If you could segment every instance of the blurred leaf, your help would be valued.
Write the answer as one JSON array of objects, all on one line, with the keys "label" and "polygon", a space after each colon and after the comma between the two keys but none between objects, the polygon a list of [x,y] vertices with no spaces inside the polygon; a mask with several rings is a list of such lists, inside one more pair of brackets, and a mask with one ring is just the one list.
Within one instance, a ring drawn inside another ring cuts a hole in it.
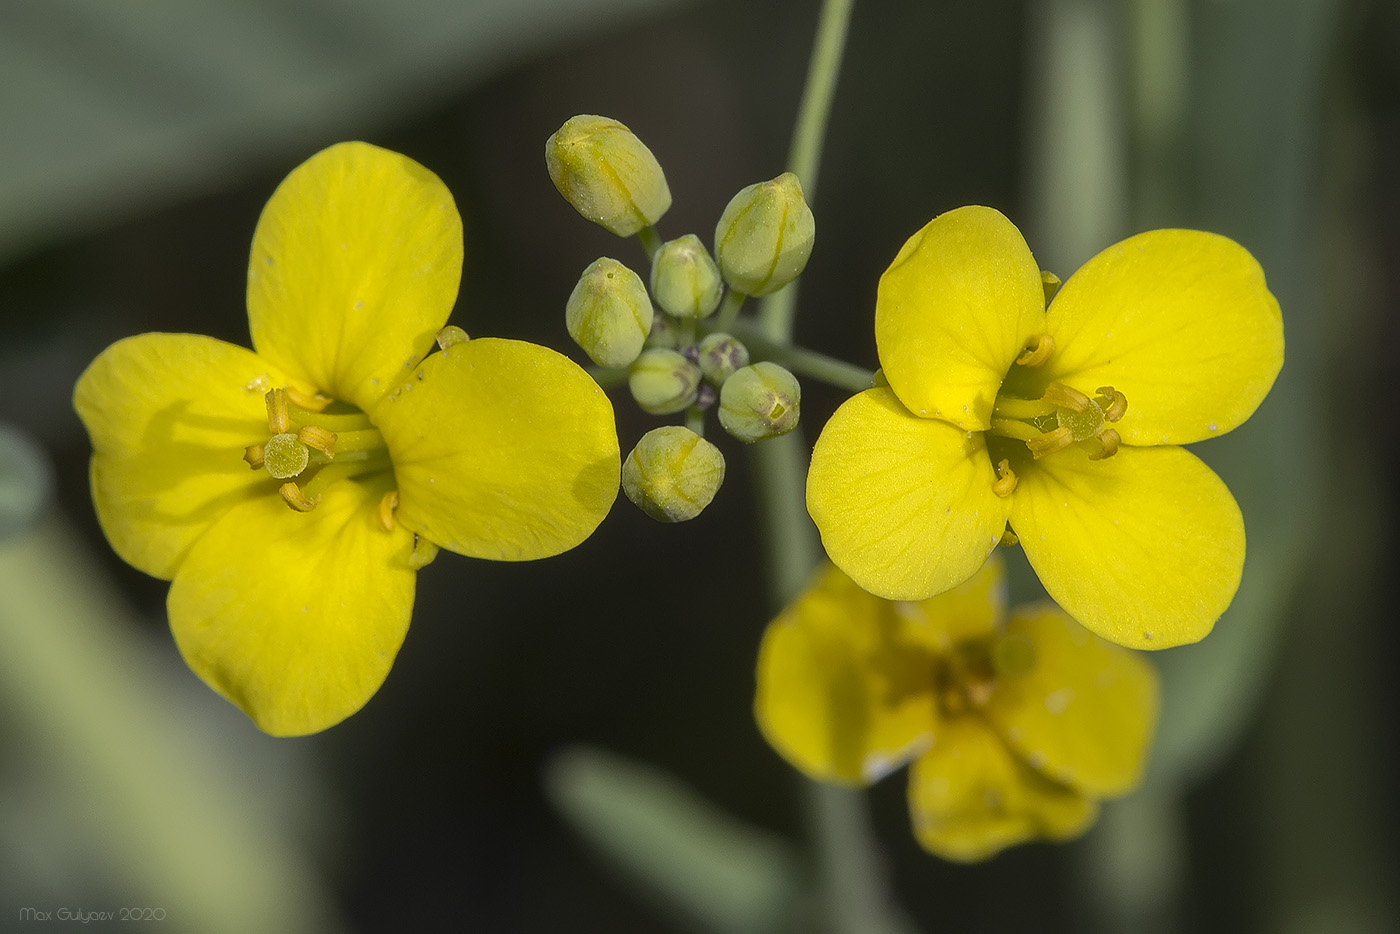
[{"label": "blurred leaf", "polygon": [[16,428],[0,423],[0,542],[31,525],[41,513],[48,500],[51,490],[50,468],[45,456],[30,439]]},{"label": "blurred leaf", "polygon": [[115,215],[221,183],[238,168],[316,148],[377,123],[401,121],[440,103],[481,78],[545,47],[618,25],[629,17],[675,5],[677,0],[309,0],[255,4],[242,0],[144,0],[135,4],[100,0],[23,0],[0,7],[0,255],[103,222]]},{"label": "blurred leaf", "polygon": [[622,872],[661,899],[666,907],[678,909],[700,930],[737,934],[783,930],[801,891],[802,879],[797,855],[789,845],[768,832],[743,824],[716,808],[667,772],[593,748],[577,747],[556,755],[547,768],[544,787],[552,803],[580,834]]},{"label": "blurred leaf", "polygon": [[71,533],[52,517],[0,543],[0,724],[4,730],[0,780],[0,897],[9,905],[57,903],[97,910],[99,898],[126,906],[163,910],[171,930],[237,934],[248,931],[319,932],[340,929],[326,886],[309,862],[301,835],[323,805],[316,795],[299,793],[307,782],[292,757],[296,748],[258,733],[241,714],[198,684],[183,669],[175,679],[173,646],[161,656],[144,643],[97,564]]}]

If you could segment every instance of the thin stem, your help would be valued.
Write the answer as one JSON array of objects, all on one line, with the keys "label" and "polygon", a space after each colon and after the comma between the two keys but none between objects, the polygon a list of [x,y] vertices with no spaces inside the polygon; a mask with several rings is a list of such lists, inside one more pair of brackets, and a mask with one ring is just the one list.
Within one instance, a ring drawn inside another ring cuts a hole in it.
[{"label": "thin stem", "polygon": [[812,350],[771,340],[755,327],[741,325],[733,330],[755,357],[771,360],[784,366],[796,374],[807,376],[852,392],[861,392],[873,386],[874,373],[870,370]]},{"label": "thin stem", "polygon": [[[838,76],[854,0],[825,0],[821,11],[805,86],[792,139],[788,162],[789,170],[798,176],[809,205],[815,198],[822,144],[824,139]],[[796,301],[796,285],[791,284],[766,298],[761,311],[761,317],[766,335],[776,340],[786,341],[791,339]]]},{"label": "thin stem", "polygon": [[692,406],[687,410],[686,419],[686,427],[703,438],[704,430],[705,411],[698,406]]},{"label": "thin stem", "polygon": [[654,226],[648,225],[640,230],[636,235],[640,244],[646,253],[649,264],[662,244],[661,238]]},{"label": "thin stem", "polygon": [[[889,904],[862,799],[852,793],[811,784],[811,832],[818,862],[822,897],[836,934],[871,934],[901,930],[898,911]],[[814,528],[805,510],[806,446],[800,429],[753,446],[754,472],[764,550],[767,556],[770,596],[776,607],[786,603],[802,590],[822,556]],[[789,158],[789,168],[799,177],[809,202],[815,195],[820,154],[854,0],[824,0]],[[763,301],[758,332],[778,347],[787,347],[792,340],[796,290],[791,284]]]},{"label": "thin stem", "polygon": [[734,326],[742,306],[748,296],[733,289],[728,289],[725,294],[715,319],[716,323],[715,330],[728,333]]},{"label": "thin stem", "polygon": [[628,381],[630,370],[626,368],[612,368],[592,366],[587,368],[586,372],[601,388],[606,389],[618,386],[625,385]]}]

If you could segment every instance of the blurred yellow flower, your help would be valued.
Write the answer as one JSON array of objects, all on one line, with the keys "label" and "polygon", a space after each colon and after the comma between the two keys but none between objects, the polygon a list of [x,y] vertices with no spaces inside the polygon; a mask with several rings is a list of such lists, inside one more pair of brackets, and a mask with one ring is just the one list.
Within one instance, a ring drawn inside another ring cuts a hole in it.
[{"label": "blurred yellow flower", "polygon": [[288,736],[323,730],[358,710],[381,685],[403,640],[411,613],[416,572],[442,547],[469,556],[501,560],[530,560],[566,551],[591,534],[617,495],[620,461],[611,405],[596,384],[570,360],[546,348],[512,340],[470,339],[445,323],[457,296],[463,257],[461,220],[450,193],[435,175],[406,157],[362,143],[343,143],[315,155],[284,179],[263,211],[253,239],[247,294],[253,351],[197,334],[145,334],[119,341],[99,355],[77,382],[73,402],[92,439],[91,485],[98,518],[116,553],[139,570],[173,582],[167,602],[171,628],[182,655],[199,676],[269,733]]},{"label": "blurred yellow flower", "polygon": [[940,215],[907,242],[881,279],[876,308],[876,340],[886,384],[857,395],[839,407],[816,443],[807,488],[807,504],[832,560],[865,588],[888,599],[919,600],[953,587],[978,570],[1011,526],[1050,596],[1075,618],[1103,637],[1134,648],[1160,648],[1196,641],[1208,633],[1238,588],[1246,548],[1242,516],[1227,487],[1207,466],[1178,445],[1224,434],[1245,421],[1265,397],[1282,365],[1284,347],[1280,310],[1251,254],[1226,237],[1192,230],[1157,230],[1132,237],[1091,258],[1045,305],[1054,277],[1041,273],[1019,231],[994,209],[973,206]]},{"label": "blurred yellow flower", "polygon": [[766,739],[785,759],[813,779],[863,787],[910,761],[909,802],[915,836],[928,851],[955,861],[980,861],[1009,846],[1037,838],[1064,840],[1081,834],[1095,818],[1099,800],[1129,792],[1140,780],[1157,717],[1157,674],[1142,657],[1090,634],[1052,604],[1016,608],[1007,619],[1002,563],[995,558],[964,584],[922,602],[888,602],[866,592],[830,564],[809,588],[768,626],[757,665],[756,719]]}]

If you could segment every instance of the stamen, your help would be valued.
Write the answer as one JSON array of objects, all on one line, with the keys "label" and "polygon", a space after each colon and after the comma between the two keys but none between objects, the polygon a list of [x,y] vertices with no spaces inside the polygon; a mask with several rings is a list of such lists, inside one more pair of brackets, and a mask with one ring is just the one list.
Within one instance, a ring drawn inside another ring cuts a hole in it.
[{"label": "stamen", "polygon": [[309,412],[319,412],[325,409],[334,400],[330,397],[317,393],[313,395],[307,395],[288,385],[285,390],[287,399],[293,404]]},{"label": "stamen", "polygon": [[1119,434],[1114,429],[1106,428],[1097,436],[1102,445],[1101,451],[1089,455],[1089,460],[1101,460],[1112,456],[1117,453],[1121,439]]},{"label": "stamen", "polygon": [[1073,431],[1069,427],[1062,426],[1051,431],[1028,440],[1025,442],[1035,459],[1042,458],[1071,445],[1075,440]]},{"label": "stamen", "polygon": [[251,469],[257,470],[263,467],[264,463],[264,446],[260,444],[254,444],[245,448],[245,453],[243,458],[249,465]]},{"label": "stamen", "polygon": [[963,686],[963,693],[968,701],[973,707],[980,708],[985,707],[991,700],[995,691],[996,682],[994,678],[974,678],[967,679]]},{"label": "stamen", "polygon": [[378,504],[378,518],[381,528],[386,532],[392,532],[395,527],[394,510],[398,507],[399,498],[396,490],[392,490],[385,493]]},{"label": "stamen", "polygon": [[408,558],[408,564],[414,571],[427,566],[435,559],[440,549],[438,545],[421,536],[415,536],[414,547]]},{"label": "stamen", "polygon": [[1046,401],[1063,408],[1067,408],[1077,413],[1081,413],[1087,410],[1091,402],[1090,397],[1079,391],[1062,383],[1052,382],[1046,388],[1042,397]]},{"label": "stamen", "polygon": [[297,438],[304,444],[316,449],[329,459],[333,459],[335,455],[335,443],[337,437],[335,433],[319,426],[309,425],[300,427],[296,434]]},{"label": "stamen", "polygon": [[290,481],[279,486],[279,492],[288,506],[298,512],[308,512],[315,508],[320,498],[308,498],[297,484]]},{"label": "stamen", "polygon": [[445,350],[454,345],[466,342],[470,339],[468,334],[460,327],[453,325],[446,325],[436,334],[436,341],[440,349]]},{"label": "stamen", "polygon": [[1042,269],[1041,274],[1044,295],[1047,306],[1051,301],[1061,285],[1061,280],[1052,272]]},{"label": "stamen", "polygon": [[1019,543],[1019,538],[1009,526],[1003,532],[1002,536],[998,544],[1001,546],[1011,547]]},{"label": "stamen", "polygon": [[1009,496],[1016,489],[1018,478],[1011,468],[1008,459],[1001,459],[995,467],[998,478],[992,488],[994,493],[1001,497]]},{"label": "stamen", "polygon": [[275,435],[280,435],[288,432],[290,425],[287,407],[287,390],[283,388],[275,388],[268,391],[265,395],[269,429]]},{"label": "stamen", "polygon": [[1104,415],[1105,421],[1116,422],[1121,419],[1126,412],[1127,406],[1127,400],[1124,394],[1115,390],[1112,386],[1099,387],[1097,391],[1104,401],[1102,405],[1105,410]]},{"label": "stamen", "polygon": [[1042,333],[1036,338],[1036,344],[1032,347],[1028,347],[1017,357],[1015,364],[1028,367],[1037,367],[1045,363],[1053,352],[1054,342],[1050,334]]},{"label": "stamen", "polygon": [[1043,400],[1031,400],[1001,395],[998,395],[995,401],[992,414],[993,418],[1001,418],[1023,420],[1052,415],[1056,412],[1054,405]]}]

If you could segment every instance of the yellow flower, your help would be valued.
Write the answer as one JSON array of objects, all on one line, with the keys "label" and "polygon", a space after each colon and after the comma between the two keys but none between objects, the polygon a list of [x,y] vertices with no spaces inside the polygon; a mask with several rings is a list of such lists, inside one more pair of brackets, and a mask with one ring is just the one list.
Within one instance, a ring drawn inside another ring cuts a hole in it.
[{"label": "yellow flower", "polygon": [[1268,392],[1283,362],[1281,313],[1254,258],[1228,238],[1191,230],[1157,230],[1129,238],[1095,256],[1062,286],[1047,309],[1044,293],[1059,280],[1040,272],[1018,229],[993,208],[965,207],[937,217],[907,242],[880,281],[874,327],[886,383],[845,402],[826,425],[815,447],[807,488],[807,504],[831,559],[863,587],[887,599],[922,599],[957,585],[977,570],[1011,527],[1050,596],[1085,626],[1110,640],[1135,648],[1160,648],[1196,641],[1208,633],[1238,588],[1246,548],[1242,517],[1224,482],[1179,445],[1227,433],[1249,417]]},{"label": "yellow flower", "polygon": [[1099,799],[1125,794],[1140,781],[1156,718],[1158,693],[1155,671],[1140,656],[1091,635],[1051,603],[1018,608],[1006,619],[1003,564],[995,558],[961,586],[921,602],[888,602],[864,591],[832,565],[766,629],[759,654],[755,714],[763,735],[782,756],[812,779],[853,786],[867,785],[911,761],[908,795],[914,833],[925,849],[948,859],[973,862],[1030,839],[1066,840],[1083,832],[1095,818]]},{"label": "yellow flower", "polygon": [[253,239],[247,294],[253,351],[201,335],[143,333],[106,349],[79,378],[73,402],[92,439],[91,484],[99,521],[117,554],[140,570],[171,582],[167,608],[177,645],[193,671],[269,733],[288,736],[323,730],[358,710],[381,685],[403,640],[411,613],[416,572],[440,547],[481,559],[528,560],[564,552],[591,534],[617,496],[620,462],[611,406],[596,384],[570,360],[545,348],[513,340],[466,340],[460,329],[444,326],[457,295],[463,257],[461,221],[449,191],[434,174],[403,156],[362,143],[343,143],[313,156],[284,179],[263,211]]}]

